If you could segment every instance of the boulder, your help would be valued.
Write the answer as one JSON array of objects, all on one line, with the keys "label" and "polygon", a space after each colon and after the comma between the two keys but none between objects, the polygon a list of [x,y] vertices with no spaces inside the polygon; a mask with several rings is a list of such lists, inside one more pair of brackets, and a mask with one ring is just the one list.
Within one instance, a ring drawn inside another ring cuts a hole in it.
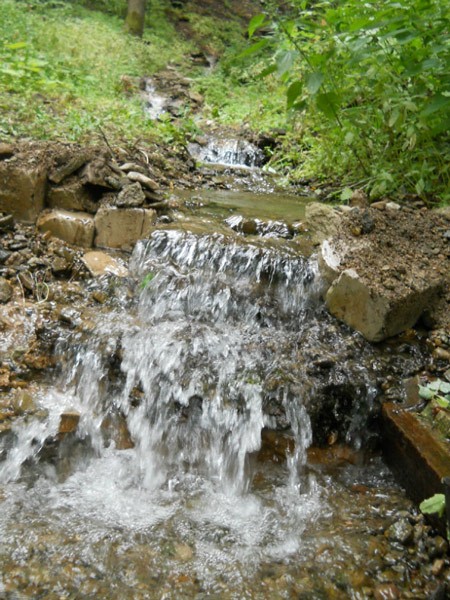
[{"label": "boulder", "polygon": [[94,194],[76,178],[63,185],[56,187],[49,187],[47,194],[47,207],[54,209],[63,209],[69,211],[83,211],[95,213],[97,206]]},{"label": "boulder", "polygon": [[125,277],[128,275],[128,271],[124,265],[117,259],[101,251],[92,251],[84,254],[82,259],[92,276],[98,276],[106,274],[112,274],[121,277]]},{"label": "boulder", "polygon": [[311,202],[306,205],[305,216],[306,227],[311,241],[313,245],[319,245],[325,240],[332,237],[336,233],[338,225],[340,221],[340,217],[338,213],[333,207],[316,202]]},{"label": "boulder", "polygon": [[84,247],[92,247],[94,236],[94,219],[92,215],[84,212],[71,212],[64,210],[53,210],[49,212],[42,213],[38,220],[37,225],[38,229],[43,232],[49,231],[53,236],[63,240],[68,243]]},{"label": "boulder", "polygon": [[408,293],[403,289],[398,293],[373,285],[367,281],[363,281],[354,269],[348,269],[341,272],[328,290],[325,297],[326,304],[330,313],[354,329],[360,332],[367,340],[375,342],[391,337],[413,326],[427,307],[431,305],[439,293],[441,286],[439,282],[429,283],[423,282],[419,289],[410,289]]},{"label": "boulder", "polygon": [[140,239],[147,237],[151,231],[156,219],[156,212],[150,209],[134,208],[129,208],[121,209],[114,207],[101,207],[95,217],[95,246],[99,247],[114,248],[122,248],[129,249]]},{"label": "boulder", "polygon": [[0,164],[0,210],[12,214],[16,219],[26,222],[35,222],[44,205],[47,177],[46,167],[38,165],[16,164],[12,161],[2,161]]}]

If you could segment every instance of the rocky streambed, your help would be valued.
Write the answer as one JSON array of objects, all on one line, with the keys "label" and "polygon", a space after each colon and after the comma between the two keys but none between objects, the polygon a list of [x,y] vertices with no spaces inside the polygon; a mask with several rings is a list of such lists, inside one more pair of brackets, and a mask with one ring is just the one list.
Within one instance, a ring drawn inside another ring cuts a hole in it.
[{"label": "rocky streambed", "polygon": [[[2,471],[2,568],[1,593],[40,597],[118,597],[211,597],[412,598],[445,597],[450,575],[447,543],[405,496],[379,459],[378,417],[384,400],[402,401],[406,393],[402,380],[415,376],[444,378],[448,368],[448,216],[424,209],[385,204],[336,209],[296,197],[283,214],[264,206],[265,196],[222,199],[203,190],[176,192],[162,167],[145,149],[132,155],[98,156],[82,149],[53,155],[47,145],[43,155],[9,147],[2,164],[0,276],[1,330],[0,358]],[[340,320],[348,320],[334,296],[350,270],[358,274],[357,292],[374,299],[384,340],[374,344],[330,315],[321,297]],[[431,293],[408,313],[419,312],[394,333],[385,326],[400,306],[427,288]],[[16,203],[19,175],[34,159],[41,174],[27,189],[26,201]],[[177,179],[195,182],[196,170],[186,162]],[[31,205],[38,227],[20,222]],[[320,251],[328,284],[319,274],[316,258]],[[241,204],[258,202],[258,217]],[[66,226],[74,218],[83,235]],[[143,228],[145,211],[152,216]]]}]

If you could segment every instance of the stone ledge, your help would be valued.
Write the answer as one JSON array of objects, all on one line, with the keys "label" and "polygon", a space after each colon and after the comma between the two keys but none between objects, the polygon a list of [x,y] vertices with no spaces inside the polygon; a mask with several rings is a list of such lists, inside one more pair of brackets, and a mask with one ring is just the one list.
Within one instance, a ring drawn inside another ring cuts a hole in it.
[{"label": "stone ledge", "polygon": [[444,493],[443,478],[450,476],[450,444],[446,445],[435,438],[429,430],[413,412],[393,403],[385,403],[382,408],[382,427],[383,453],[386,461],[411,498],[418,503],[436,493]]}]

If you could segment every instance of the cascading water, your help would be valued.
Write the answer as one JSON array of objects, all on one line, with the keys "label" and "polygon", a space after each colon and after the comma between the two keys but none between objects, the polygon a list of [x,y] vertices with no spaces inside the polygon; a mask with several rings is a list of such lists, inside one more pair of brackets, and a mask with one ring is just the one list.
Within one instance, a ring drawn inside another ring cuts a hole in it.
[{"label": "cascading water", "polygon": [[[308,261],[274,245],[249,243],[219,235],[197,235],[175,230],[158,232],[137,245],[130,264],[136,297],[106,317],[99,315],[92,335],[75,332],[60,341],[61,389],[40,389],[41,414],[18,421],[14,441],[4,446],[5,460],[0,465],[2,507],[0,560],[13,574],[22,568],[33,569],[40,551],[49,563],[39,567],[48,595],[69,590],[67,597],[162,598],[205,597],[266,598],[272,577],[283,579],[278,597],[288,597],[295,570],[310,550],[304,532],[332,513],[322,499],[330,482],[304,466],[312,435],[311,420],[322,418],[314,407],[334,379],[343,387],[352,379],[351,393],[356,407],[348,421],[340,424],[354,442],[363,427],[373,401],[376,358],[371,359],[373,373],[360,367],[345,379],[337,364],[325,378],[324,390],[308,374],[308,362],[320,349],[326,354],[332,344],[336,359],[349,360],[349,342],[359,343],[360,356],[370,349],[348,332],[331,334],[320,311],[320,283],[314,261]],[[289,436],[286,463],[264,465],[257,460],[264,429],[277,430]],[[78,411],[80,418],[77,430],[57,443],[59,416],[66,411]],[[331,421],[338,419],[339,401],[332,396]],[[0,592],[7,589],[7,580],[0,575]],[[23,543],[25,527],[31,531],[28,543]],[[127,443],[121,445],[119,432],[125,432]],[[70,575],[61,565],[70,564]]]}]

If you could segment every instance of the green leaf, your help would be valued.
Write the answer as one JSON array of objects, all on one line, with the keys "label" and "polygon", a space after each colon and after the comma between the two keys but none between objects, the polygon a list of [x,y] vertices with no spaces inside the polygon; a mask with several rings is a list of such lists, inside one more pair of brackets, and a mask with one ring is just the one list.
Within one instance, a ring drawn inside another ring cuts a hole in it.
[{"label": "green leaf", "polygon": [[289,72],[292,68],[295,58],[297,58],[298,54],[296,51],[288,51],[281,53],[277,59],[277,69],[279,74],[282,75]]},{"label": "green leaf", "polygon": [[294,81],[289,87],[286,94],[287,96],[287,106],[288,110],[292,108],[299,95],[301,94],[303,87],[303,83],[300,81]]},{"label": "green leaf", "polygon": [[419,386],[419,396],[425,400],[429,400],[433,398],[435,394],[436,393],[427,386]]},{"label": "green leaf", "polygon": [[237,56],[238,59],[250,56],[257,53],[258,52],[264,48],[269,45],[269,40],[265,39],[261,40],[260,40],[254,44],[247,48],[239,54]]},{"label": "green leaf", "polygon": [[438,395],[435,398],[435,402],[437,403],[439,407],[446,409],[448,409],[450,406],[450,401],[446,398],[442,396]]},{"label": "green leaf", "polygon": [[340,196],[340,200],[342,201],[346,201],[350,199],[352,197],[353,193],[352,189],[348,187],[346,187],[341,191]]},{"label": "green leaf", "polygon": [[277,67],[276,64],[271,64],[262,70],[256,77],[261,79],[277,71]]},{"label": "green leaf", "polygon": [[253,17],[250,21],[248,28],[248,34],[249,38],[252,38],[256,30],[257,30],[264,26],[268,23],[267,16],[264,14],[258,14]]},{"label": "green leaf", "polygon": [[322,84],[324,79],[324,75],[320,71],[316,71],[309,74],[306,79],[306,86],[308,90],[311,95],[316,95],[320,88]]},{"label": "green leaf", "polygon": [[334,92],[326,92],[328,93],[316,94],[316,104],[318,109],[328,118],[332,120],[336,120],[338,112],[339,104],[339,99],[338,95]]},{"label": "green leaf", "polygon": [[441,517],[443,516],[445,508],[445,494],[436,494],[431,497],[426,499],[420,503],[419,507],[422,513],[427,514],[433,514],[437,513]]},{"label": "green leaf", "polygon": [[445,96],[442,94],[437,94],[429,101],[425,107],[421,112],[421,116],[427,116],[432,114],[446,107],[450,104],[450,98]]},{"label": "green leaf", "polygon": [[5,44],[6,49],[14,50],[21,49],[27,46],[28,44],[25,42],[18,42],[14,43]]}]

